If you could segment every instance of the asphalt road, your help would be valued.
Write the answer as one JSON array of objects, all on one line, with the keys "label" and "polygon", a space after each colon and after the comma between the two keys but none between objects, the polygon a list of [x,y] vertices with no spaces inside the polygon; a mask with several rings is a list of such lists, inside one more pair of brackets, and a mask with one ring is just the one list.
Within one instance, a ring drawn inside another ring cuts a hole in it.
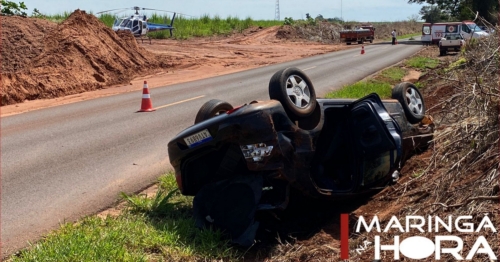
[{"label": "asphalt road", "polygon": [[293,66],[304,70],[311,79],[319,97],[346,84],[352,83],[396,63],[420,50],[422,45],[400,41],[398,45],[376,44],[365,46],[365,54],[360,54],[361,47],[264,67],[237,73],[196,81],[150,89],[153,105],[158,109],[154,112],[138,113],[143,90],[49,108],[1,118],[1,238],[3,256],[26,245],[26,241],[36,239],[62,223],[102,210],[115,202],[119,193],[137,191],[151,184],[159,176],[170,170],[167,152],[167,142],[176,134],[193,123],[197,111],[203,103],[212,98],[224,99],[235,106],[252,101],[268,99],[268,82],[274,73],[283,68]]}]

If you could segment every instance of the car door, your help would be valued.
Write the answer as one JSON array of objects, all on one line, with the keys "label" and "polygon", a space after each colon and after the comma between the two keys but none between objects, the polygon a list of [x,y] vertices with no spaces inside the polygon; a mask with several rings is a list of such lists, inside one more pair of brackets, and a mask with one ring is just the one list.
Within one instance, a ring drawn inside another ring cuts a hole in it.
[{"label": "car door", "polygon": [[351,112],[350,121],[354,144],[355,155],[357,160],[357,173],[361,174],[359,186],[373,186],[390,180],[393,171],[397,169],[401,154],[401,132],[399,126],[389,115],[378,95],[372,94],[354,102],[351,106]]}]

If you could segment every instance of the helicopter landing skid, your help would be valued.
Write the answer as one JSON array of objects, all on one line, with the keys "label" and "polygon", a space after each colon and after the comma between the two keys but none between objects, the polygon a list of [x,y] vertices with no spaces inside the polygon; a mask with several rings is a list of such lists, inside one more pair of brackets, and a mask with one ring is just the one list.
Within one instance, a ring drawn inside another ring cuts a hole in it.
[{"label": "helicopter landing skid", "polygon": [[141,42],[142,44],[144,40],[149,40],[149,41],[151,45],[151,37],[147,36],[139,36],[141,37],[136,37],[137,40],[139,40],[140,38]]}]

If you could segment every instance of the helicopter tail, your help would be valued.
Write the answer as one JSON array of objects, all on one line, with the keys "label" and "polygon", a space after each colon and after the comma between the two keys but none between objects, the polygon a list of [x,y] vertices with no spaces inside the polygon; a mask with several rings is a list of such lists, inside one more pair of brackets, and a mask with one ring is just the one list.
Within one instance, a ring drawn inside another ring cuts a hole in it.
[{"label": "helicopter tail", "polygon": [[176,14],[174,11],[173,15],[170,25],[171,29],[170,30],[169,29],[170,33],[171,38],[173,35],[172,31],[174,28],[173,26]]}]

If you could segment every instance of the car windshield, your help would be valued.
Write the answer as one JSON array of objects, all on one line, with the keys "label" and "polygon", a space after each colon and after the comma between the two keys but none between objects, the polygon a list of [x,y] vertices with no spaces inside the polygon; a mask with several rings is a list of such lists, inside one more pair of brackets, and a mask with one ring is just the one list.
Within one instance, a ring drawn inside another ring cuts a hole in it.
[{"label": "car windshield", "polygon": [[125,19],[121,22],[120,26],[123,27],[127,27],[127,24],[131,21],[129,19]]},{"label": "car windshield", "polygon": [[446,39],[449,40],[457,40],[462,39],[461,35],[459,34],[448,34],[450,35],[446,35]]},{"label": "car windshield", "polygon": [[481,28],[474,23],[470,23],[472,24],[467,24],[467,25],[471,30],[472,31],[479,32],[484,31]]}]

